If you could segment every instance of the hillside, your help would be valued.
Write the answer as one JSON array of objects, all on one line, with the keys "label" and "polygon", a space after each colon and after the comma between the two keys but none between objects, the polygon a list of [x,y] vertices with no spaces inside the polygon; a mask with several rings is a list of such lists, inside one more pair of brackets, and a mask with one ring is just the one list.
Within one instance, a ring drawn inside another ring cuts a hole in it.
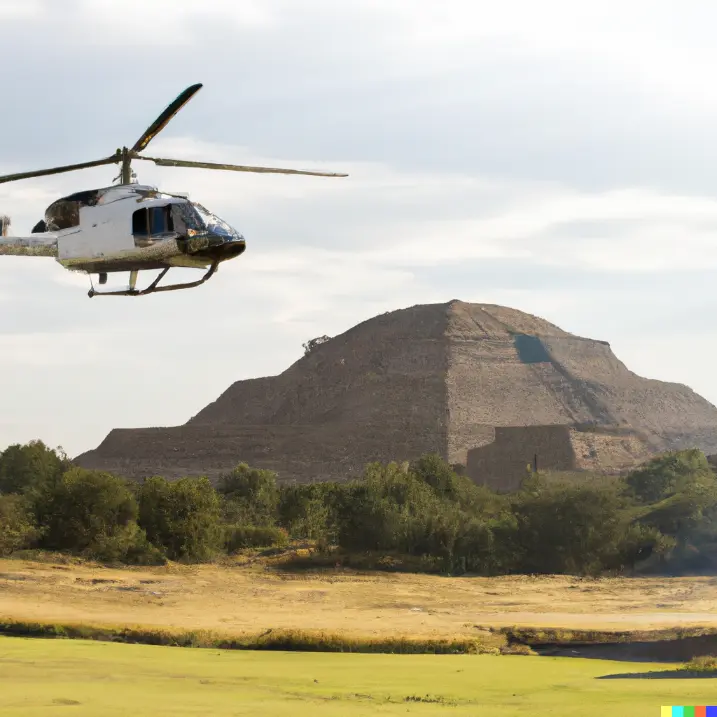
[{"label": "hillside", "polygon": [[461,464],[474,479],[509,488],[537,454],[541,467],[571,470],[585,468],[619,471],[663,449],[696,446],[708,452],[717,452],[717,409],[686,386],[641,378],[617,359],[606,342],[577,337],[538,317],[505,307],[452,301],[445,304],[420,305],[374,317],[319,346],[277,376],[238,381],[184,425],[170,428],[114,429],[97,449],[77,457],[78,464],[137,478],[158,473],[171,477],[202,474],[214,476],[241,461],[278,471],[282,479],[345,479],[371,460],[408,460],[427,452],[437,452],[452,463]]}]

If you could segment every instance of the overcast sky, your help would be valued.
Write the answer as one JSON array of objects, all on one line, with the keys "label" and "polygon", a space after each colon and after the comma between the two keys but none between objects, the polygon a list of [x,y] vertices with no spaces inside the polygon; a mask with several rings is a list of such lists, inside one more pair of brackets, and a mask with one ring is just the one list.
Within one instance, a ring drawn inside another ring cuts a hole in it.
[{"label": "overcast sky", "polygon": [[[88,298],[89,278],[66,271],[52,259],[0,257],[0,447],[39,437],[73,455],[96,446],[112,427],[181,425],[236,380],[278,373],[302,355],[302,342],[322,334],[334,335],[382,311],[453,299],[502,304],[542,316],[572,333],[609,341],[618,357],[640,375],[687,384],[717,404],[717,160],[716,5],[710,0],[580,0],[205,0],[0,0],[1,51],[0,174],[99,158],[133,142],[182,88],[199,81],[206,85],[151,145],[153,155],[350,172],[349,179],[223,173],[133,165],[141,181],[172,191],[185,191],[246,234],[248,250],[199,289],[139,298]],[[14,234],[27,234],[53,199],[73,191],[111,184],[117,169],[113,166],[0,186],[0,212],[12,215]],[[126,285],[125,274],[109,281]]]}]

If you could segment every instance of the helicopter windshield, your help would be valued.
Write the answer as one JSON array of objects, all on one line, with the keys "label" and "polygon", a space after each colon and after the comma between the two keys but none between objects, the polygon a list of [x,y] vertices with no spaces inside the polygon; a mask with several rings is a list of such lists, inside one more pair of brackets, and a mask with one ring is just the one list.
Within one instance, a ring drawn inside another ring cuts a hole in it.
[{"label": "helicopter windshield", "polygon": [[175,203],[172,206],[174,228],[181,234],[188,230],[203,232],[206,228],[202,219],[198,212],[190,202],[186,201]]},{"label": "helicopter windshield", "polygon": [[231,237],[238,237],[237,232],[226,222],[210,212],[202,205],[198,203],[192,202],[192,206],[198,214],[202,223],[207,230],[216,235]]}]

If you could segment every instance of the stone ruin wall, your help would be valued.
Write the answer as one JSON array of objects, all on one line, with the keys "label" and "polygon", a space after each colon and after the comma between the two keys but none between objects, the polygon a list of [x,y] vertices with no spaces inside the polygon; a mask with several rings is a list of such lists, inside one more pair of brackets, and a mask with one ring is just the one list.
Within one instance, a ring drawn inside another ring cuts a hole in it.
[{"label": "stone ruin wall", "polygon": [[538,470],[568,471],[577,469],[577,463],[571,440],[570,430],[568,426],[550,425],[542,426],[495,427],[495,439],[493,443],[468,450],[466,469],[466,475],[477,483],[504,491],[516,490],[527,475],[527,467],[532,466],[536,453],[538,458]]},{"label": "stone ruin wall", "polygon": [[649,458],[652,453],[648,444],[637,433],[618,427],[592,427],[564,425],[500,427],[495,429],[495,442],[471,449],[468,453],[465,473],[474,481],[502,491],[516,490],[527,475],[528,466],[533,466],[536,456],[538,471],[597,471],[605,473],[620,473]]},{"label": "stone ruin wall", "polygon": [[340,426],[318,432],[311,426],[216,426],[210,435],[206,426],[194,425],[165,428],[114,429],[98,448],[79,457],[75,461],[84,467],[109,471],[125,477],[139,480],[156,474],[173,479],[188,476],[207,476],[213,481],[240,462],[278,472],[279,480],[305,482],[335,480],[343,481],[361,475],[367,463],[411,460],[427,452],[443,454],[435,435],[406,435],[400,430],[366,429],[359,435],[347,438]]}]

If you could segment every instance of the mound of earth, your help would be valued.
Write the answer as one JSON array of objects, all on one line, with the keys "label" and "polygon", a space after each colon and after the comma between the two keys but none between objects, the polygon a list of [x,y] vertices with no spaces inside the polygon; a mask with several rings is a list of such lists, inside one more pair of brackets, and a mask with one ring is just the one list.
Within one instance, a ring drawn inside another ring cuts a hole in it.
[{"label": "mound of earth", "polygon": [[453,464],[460,464],[474,480],[510,488],[534,459],[544,469],[621,471],[662,450],[692,447],[717,453],[717,408],[685,386],[642,378],[627,369],[613,354],[608,343],[575,336],[538,317],[505,307],[454,301],[444,304],[421,305],[376,316],[317,346],[278,376],[238,381],[184,425],[168,428],[114,429],[97,449],[78,456],[78,465],[109,470],[128,477],[204,475],[214,477],[241,461],[277,471],[282,479],[312,480],[345,479],[360,472],[368,461],[410,460],[428,452],[437,452]]}]

